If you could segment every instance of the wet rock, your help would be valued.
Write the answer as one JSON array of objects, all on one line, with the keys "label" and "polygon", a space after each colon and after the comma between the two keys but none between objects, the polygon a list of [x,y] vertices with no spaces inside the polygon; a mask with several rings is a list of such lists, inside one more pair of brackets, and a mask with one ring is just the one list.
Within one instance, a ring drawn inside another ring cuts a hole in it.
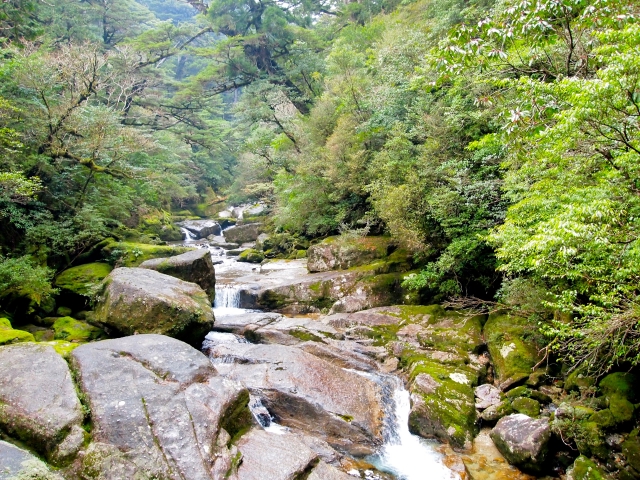
[{"label": "wet rock", "polygon": [[22,479],[53,480],[62,480],[62,477],[50,471],[46,464],[41,461],[30,453],[4,441],[0,440],[0,480],[18,480]]},{"label": "wet rock", "polygon": [[151,270],[140,268],[117,268],[105,279],[104,290],[97,303],[95,319],[102,324],[124,335],[130,335],[136,333],[158,333],[184,339],[198,345],[204,336],[213,326],[213,315],[209,298],[200,286]]},{"label": "wet rock", "polygon": [[544,418],[538,419],[533,419],[526,415],[520,414],[513,414],[500,419],[489,435],[499,450],[509,463],[529,472],[536,473],[544,471],[546,467],[545,462],[548,452],[548,445],[551,434],[548,419]]},{"label": "wet rock", "polygon": [[509,315],[493,314],[489,318],[484,327],[484,336],[493,361],[495,370],[498,378],[499,387],[503,392],[528,380],[533,368],[538,360],[538,350],[536,346],[523,340],[528,332],[536,328],[535,325],[529,325],[526,319]]},{"label": "wet rock", "polygon": [[93,442],[83,460],[83,476],[97,478],[219,479],[231,468],[237,452],[227,446],[231,437],[242,431],[252,422],[248,407],[249,393],[238,384],[219,376],[207,358],[201,353],[183,342],[160,335],[139,335],[88,344],[79,347],[72,353],[72,362],[78,373],[80,386],[91,408],[93,425]]},{"label": "wet rock", "polygon": [[610,478],[597,464],[585,456],[582,455],[577,458],[572,466],[567,472],[566,480],[605,480]]},{"label": "wet rock", "polygon": [[219,315],[216,319],[214,328],[218,331],[228,332],[243,336],[247,335],[251,337],[251,332],[284,318],[282,314],[271,312],[244,312],[240,314],[233,314]]},{"label": "wet rock", "polygon": [[312,471],[307,480],[353,480],[353,477],[321,461]]},{"label": "wet rock", "polygon": [[374,382],[360,375],[343,369],[297,348],[278,345],[233,344],[229,345],[219,345],[210,350],[211,360],[221,359],[225,363],[216,363],[216,367],[220,373],[247,386],[253,394],[259,396],[278,423],[326,440],[333,447],[356,454],[370,453],[375,445],[380,443],[382,412],[380,388]]},{"label": "wet rock", "polygon": [[83,416],[80,403],[78,399],[67,363],[49,346],[37,344],[20,344],[0,348],[0,424],[3,429],[33,447],[37,451],[53,459],[53,452],[59,442],[63,441],[73,427],[81,425]]},{"label": "wet rock", "polygon": [[391,237],[366,237],[346,240],[340,237],[330,237],[318,244],[310,246],[307,252],[308,263],[307,266],[309,272],[321,272],[340,269],[346,269],[357,266],[365,265],[375,260],[384,258],[389,254],[392,241]]},{"label": "wet rock", "polygon": [[248,223],[250,224],[240,225],[226,229],[223,234],[227,242],[239,243],[240,244],[256,241],[261,232],[262,223]]},{"label": "wet rock", "polygon": [[215,272],[210,253],[208,249],[196,249],[183,254],[167,258],[159,258],[148,260],[140,264],[140,268],[150,269],[189,282],[199,285],[207,294],[212,303],[215,296]]},{"label": "wet rock", "polygon": [[305,472],[309,472],[318,461],[317,455],[294,435],[286,433],[281,435],[266,432],[260,429],[254,429],[239,440],[237,446],[242,455],[242,460],[237,472],[237,480],[294,480],[300,478]]},{"label": "wet rock", "polygon": [[186,220],[177,224],[188,230],[193,234],[199,239],[204,239],[211,235],[221,235],[222,230],[218,222],[211,220]]},{"label": "wet rock", "polygon": [[335,329],[329,325],[309,318],[289,318],[283,317],[265,326],[257,328],[254,332],[255,335],[254,340],[261,343],[272,343],[284,345],[295,345],[307,341],[324,343],[325,339],[338,338],[342,335]]},{"label": "wet rock", "polygon": [[378,364],[368,356],[362,353],[353,350],[349,348],[350,342],[345,345],[341,340],[334,342],[323,343],[315,342],[306,342],[298,345],[298,348],[304,351],[340,367],[363,371],[372,372],[378,370]]},{"label": "wet rock", "polygon": [[491,406],[497,405],[501,403],[501,391],[497,388],[492,385],[488,384],[484,384],[475,388],[474,392],[476,399],[476,409],[483,410]]}]

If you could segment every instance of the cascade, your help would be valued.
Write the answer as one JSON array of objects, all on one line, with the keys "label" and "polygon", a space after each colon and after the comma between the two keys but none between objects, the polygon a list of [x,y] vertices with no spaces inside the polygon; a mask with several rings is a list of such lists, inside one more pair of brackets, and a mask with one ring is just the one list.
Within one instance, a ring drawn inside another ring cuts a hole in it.
[{"label": "cascade", "polygon": [[216,285],[215,290],[214,309],[225,308],[240,308],[240,294],[241,290],[239,286],[231,285]]},{"label": "cascade", "polygon": [[180,229],[184,237],[185,242],[186,241],[190,241],[195,240],[197,239],[195,235],[187,229],[183,227],[180,228]]}]

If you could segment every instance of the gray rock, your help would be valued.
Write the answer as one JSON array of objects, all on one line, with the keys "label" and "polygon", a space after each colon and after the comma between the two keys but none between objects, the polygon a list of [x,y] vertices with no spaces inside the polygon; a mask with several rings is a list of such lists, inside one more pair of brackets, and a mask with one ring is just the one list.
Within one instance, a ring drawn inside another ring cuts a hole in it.
[{"label": "gray rock", "polygon": [[51,346],[28,343],[0,347],[0,424],[2,428],[30,445],[39,452],[51,458],[53,452],[57,444],[64,439],[73,427],[81,425],[83,418],[82,410],[75,389],[67,363]]},{"label": "gray rock", "polygon": [[491,406],[498,405],[501,401],[501,391],[497,388],[490,384],[484,384],[475,388],[474,392],[476,399],[476,403],[475,405],[478,410],[483,410]]},{"label": "gray rock", "polygon": [[140,268],[116,268],[105,280],[104,292],[99,297],[96,309],[95,320],[125,335],[137,333],[154,333],[167,335],[183,339],[193,344],[199,344],[206,333],[211,330],[214,320],[210,300],[200,286],[152,270]]},{"label": "gray rock", "polygon": [[185,281],[198,284],[207,294],[212,303],[215,297],[215,272],[210,253],[208,249],[196,249],[177,256],[166,258],[158,258],[145,261],[138,267],[154,270],[164,274],[178,278]]},{"label": "gray rock", "polygon": [[545,462],[548,452],[548,445],[551,434],[548,418],[535,419],[523,414],[513,414],[500,419],[489,435],[496,446],[509,463],[525,471],[533,473],[541,473],[546,467]]},{"label": "gray rock", "polygon": [[221,235],[222,230],[218,222],[211,220],[187,220],[180,222],[177,225],[181,226],[193,233],[199,239],[204,239],[210,235]]},{"label": "gray rock", "polygon": [[251,416],[247,406],[249,397],[247,391],[235,382],[220,377],[204,355],[183,342],[160,335],[140,335],[88,344],[76,348],[72,355],[73,366],[78,370],[80,387],[86,396],[92,412],[94,442],[88,450],[83,465],[84,475],[91,478],[114,479],[118,478],[199,479],[220,479],[231,468],[236,451],[226,446],[231,437],[251,423]]},{"label": "gray rock", "polygon": [[30,453],[4,441],[0,440],[0,480],[18,480],[22,479],[47,480],[63,480],[60,476],[51,472],[47,466],[41,461]]},{"label": "gray rock", "polygon": [[331,237],[315,245],[310,246],[307,251],[307,256],[308,260],[307,267],[310,272],[322,272],[339,269],[345,269],[356,266],[364,265],[378,259],[384,258],[388,255],[392,241],[390,237],[371,237],[351,239],[346,239],[339,237]]},{"label": "gray rock", "polygon": [[242,462],[238,469],[238,480],[291,480],[298,479],[310,467],[312,463],[317,461],[317,456],[314,452],[295,436],[287,433],[282,435],[266,432],[260,429],[255,429],[242,437],[236,446],[242,454]]},{"label": "gray rock", "polygon": [[321,461],[313,470],[309,476],[307,480],[353,480],[353,477]]},{"label": "gray rock", "polygon": [[263,224],[261,223],[251,223],[249,224],[241,225],[229,228],[224,231],[223,234],[227,242],[237,243],[242,244],[248,242],[255,242],[260,234],[260,230]]},{"label": "gray rock", "polygon": [[263,403],[278,423],[323,439],[335,448],[355,454],[369,453],[381,442],[382,412],[380,388],[372,381],[360,375],[343,369],[297,348],[278,345],[226,344],[217,346],[210,350],[210,355],[214,363],[220,359],[216,366],[220,373],[247,386],[253,394],[261,397]]}]

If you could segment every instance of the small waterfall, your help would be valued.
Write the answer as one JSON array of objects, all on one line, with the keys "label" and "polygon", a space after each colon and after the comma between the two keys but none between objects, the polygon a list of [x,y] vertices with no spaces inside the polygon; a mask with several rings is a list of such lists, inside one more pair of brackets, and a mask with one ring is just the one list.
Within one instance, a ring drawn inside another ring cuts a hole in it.
[{"label": "small waterfall", "polygon": [[256,421],[262,426],[265,431],[277,434],[285,434],[289,429],[274,422],[272,417],[266,407],[262,403],[261,399],[253,395],[250,395],[249,408]]},{"label": "small waterfall", "polygon": [[427,441],[410,433],[408,426],[410,410],[410,398],[409,393],[397,377],[384,377],[379,379],[382,388],[385,407],[384,444],[379,453],[367,459],[380,470],[393,474],[399,480],[459,480],[459,476],[453,472],[443,464],[442,458]]},{"label": "small waterfall", "polygon": [[186,241],[190,241],[195,240],[197,239],[195,235],[187,229],[183,227],[180,228],[182,229],[180,229],[184,237],[185,242]]},{"label": "small waterfall", "polygon": [[214,308],[218,309],[221,308],[240,308],[240,295],[241,289],[237,286],[227,285],[215,286],[215,293]]}]

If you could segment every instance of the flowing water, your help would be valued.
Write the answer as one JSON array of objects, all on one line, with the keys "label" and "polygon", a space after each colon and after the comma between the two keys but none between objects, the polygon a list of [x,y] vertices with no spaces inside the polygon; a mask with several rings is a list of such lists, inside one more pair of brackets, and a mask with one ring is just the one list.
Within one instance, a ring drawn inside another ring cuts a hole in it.
[{"label": "flowing water", "polygon": [[183,227],[180,228],[180,229],[184,237],[183,240],[187,242],[192,241],[197,239],[197,237],[191,232],[187,229]]},{"label": "flowing water", "polygon": [[[408,423],[410,408],[410,397],[398,376],[378,375],[357,371],[356,373],[366,376],[380,385],[382,393],[385,417],[384,424],[384,442],[378,453],[365,459],[379,470],[392,475],[398,480],[459,480],[460,477],[444,465],[442,455],[435,450],[437,442],[430,442],[409,433]],[[217,278],[224,280],[217,284],[214,306],[214,315],[219,318],[228,315],[235,315],[252,311],[241,308],[242,300],[241,291],[248,286],[232,281],[234,277],[246,275],[258,269],[262,273],[266,273],[254,265],[237,262],[235,258],[227,256],[225,250],[209,247],[214,260],[219,260],[215,266]],[[285,434],[289,429],[276,423],[259,397],[251,395],[249,407],[255,419],[266,431],[276,434]],[[246,339],[230,333],[210,332],[202,345],[205,352],[216,344],[225,343],[246,343]],[[234,358],[218,358],[213,361],[221,366],[234,362]],[[193,235],[183,228],[186,242],[193,241]],[[277,268],[277,262],[272,268]]]}]

